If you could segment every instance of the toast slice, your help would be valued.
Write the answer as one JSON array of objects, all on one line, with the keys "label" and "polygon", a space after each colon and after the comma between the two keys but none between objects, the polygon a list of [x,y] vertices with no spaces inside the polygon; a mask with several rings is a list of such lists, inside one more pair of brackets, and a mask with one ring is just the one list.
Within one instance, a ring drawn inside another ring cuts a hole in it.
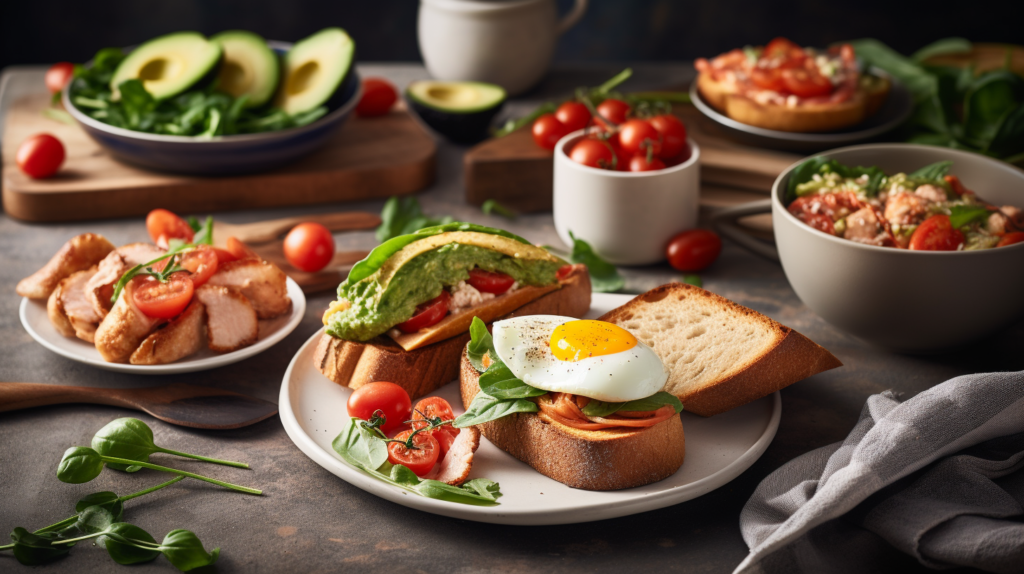
[{"label": "toast slice", "polygon": [[757,312],[700,288],[680,283],[672,283],[656,288],[605,314],[598,319],[619,325],[634,334],[639,340],[653,348],[671,373],[664,389],[679,398],[687,411],[703,416],[713,416],[765,396],[812,375],[841,366],[841,362],[828,351],[797,332]]},{"label": "toast slice", "polygon": [[[402,386],[414,400],[435,390],[457,378],[459,374],[459,358],[470,337],[467,329],[450,338],[408,351],[385,335],[364,343],[343,340],[324,334],[317,347],[314,359],[317,368],[327,377],[337,383],[355,389],[373,381],[388,381]],[[548,314],[582,317],[590,308],[591,286],[585,265],[576,265],[560,283],[561,287],[511,311],[505,311],[504,316]],[[491,306],[504,305],[499,297],[463,312],[468,318],[466,326],[474,315],[491,316]]]},{"label": "toast slice", "polygon": [[[577,430],[554,421],[547,422],[535,413],[518,413],[476,426],[484,436],[499,448],[531,466],[542,474],[573,488],[604,491],[636,487],[656,482],[673,475],[682,465],[685,455],[685,440],[681,418],[677,415],[646,429],[609,429],[594,431]],[[464,351],[460,363],[460,388],[463,405],[467,409],[479,390],[479,373],[470,362]]]}]

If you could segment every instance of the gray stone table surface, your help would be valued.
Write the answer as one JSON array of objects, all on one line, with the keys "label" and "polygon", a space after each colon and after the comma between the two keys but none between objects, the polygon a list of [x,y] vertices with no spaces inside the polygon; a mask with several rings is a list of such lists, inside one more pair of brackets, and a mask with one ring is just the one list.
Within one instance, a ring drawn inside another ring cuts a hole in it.
[{"label": "gray stone table surface", "polygon": [[[427,514],[379,499],[340,480],[304,456],[287,437],[277,416],[244,429],[217,432],[178,428],[126,409],[87,405],[67,405],[0,414],[0,532],[22,525],[33,530],[66,517],[80,495],[100,490],[129,493],[164,479],[150,470],[131,475],[108,471],[90,484],[72,485],[58,482],[54,471],[66,447],[87,444],[94,432],[115,417],[137,416],[153,426],[159,444],[216,457],[250,462],[251,471],[175,460],[181,467],[266,490],[262,497],[234,493],[190,480],[128,504],[128,519],[159,537],[173,528],[193,529],[208,546],[223,549],[215,570],[223,572],[612,572],[633,571],[730,572],[747,553],[738,528],[738,513],[760,480],[787,461],[814,448],[842,439],[850,431],[867,396],[892,388],[911,396],[958,374],[1024,368],[1024,321],[981,342],[958,351],[934,356],[905,356],[878,350],[828,325],[800,303],[779,267],[727,243],[719,260],[702,274],[706,288],[797,329],[837,355],[846,366],[806,379],[782,391],[783,414],[777,436],[760,460],[730,484],[694,500],[655,511],[617,519],[568,526],[518,527],[483,524]],[[94,386],[138,386],[185,382],[231,389],[276,402],[285,367],[304,341],[320,327],[319,315],[333,297],[330,293],[309,297],[305,318],[295,332],[273,348],[239,364],[199,373],[147,378],[101,371],[57,356],[34,342],[19,323],[15,283],[42,265],[68,238],[85,231],[100,232],[116,244],[148,239],[141,218],[47,225],[27,224],[0,214],[0,380]],[[426,212],[508,228],[538,243],[559,244],[550,214],[529,215],[510,222],[486,216],[463,201],[461,158],[465,148],[439,141],[437,181],[419,196]],[[537,101],[569,95],[576,85],[596,85],[620,69],[610,66],[557,66],[537,90],[512,104],[511,111],[524,110]],[[373,202],[255,211],[242,206],[216,216],[233,224],[340,208],[379,211],[383,202]],[[37,571],[124,572],[102,550],[81,543],[69,557]],[[692,76],[690,65],[639,65],[630,87],[649,89],[682,84]],[[41,68],[8,68],[0,105],[43,86]],[[681,276],[667,265],[624,269],[628,292],[638,293]],[[420,65],[363,65],[362,75],[384,75],[400,86],[427,75]],[[336,235],[340,249],[374,246],[372,232]],[[131,571],[173,571],[163,558]],[[23,571],[7,552],[0,556],[0,571]],[[893,555],[893,569],[917,568],[907,556]],[[938,313],[970,312],[962,302]],[[971,278],[958,278],[970,297]]]}]

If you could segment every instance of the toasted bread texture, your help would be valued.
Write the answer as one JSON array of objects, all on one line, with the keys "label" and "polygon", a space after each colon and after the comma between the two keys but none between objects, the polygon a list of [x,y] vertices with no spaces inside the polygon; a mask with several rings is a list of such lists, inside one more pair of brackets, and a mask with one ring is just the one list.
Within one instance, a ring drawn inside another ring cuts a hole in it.
[{"label": "toasted bread texture", "polygon": [[665,389],[679,398],[687,411],[703,416],[710,416],[729,410],[770,394],[804,378],[843,365],[830,352],[797,332],[757,312],[700,288],[680,283],[671,283],[654,289],[607,313],[599,319],[622,326],[652,348],[664,362],[670,373]]},{"label": "toasted bread texture", "polygon": [[[535,413],[518,413],[477,426],[483,435],[499,448],[531,466],[544,475],[574,488],[605,491],[636,487],[656,482],[674,474],[682,465],[685,455],[685,439],[681,418],[676,416],[648,428],[638,429],[609,429],[594,431],[578,430],[553,421],[547,422]],[[463,352],[460,363],[460,388],[463,404],[467,409],[479,390],[479,374]]]},{"label": "toasted bread texture", "polygon": [[[467,330],[454,336],[408,352],[385,335],[364,343],[347,341],[324,334],[317,347],[314,359],[318,369],[331,380],[354,389],[374,381],[388,381],[402,386],[414,399],[432,392],[459,376],[459,358],[470,337]],[[590,308],[591,286],[585,266],[577,265],[561,282],[561,287],[514,310],[505,316],[548,314],[582,317]],[[488,314],[486,307],[496,304],[502,298],[496,298],[465,312],[471,320],[475,313]]]}]

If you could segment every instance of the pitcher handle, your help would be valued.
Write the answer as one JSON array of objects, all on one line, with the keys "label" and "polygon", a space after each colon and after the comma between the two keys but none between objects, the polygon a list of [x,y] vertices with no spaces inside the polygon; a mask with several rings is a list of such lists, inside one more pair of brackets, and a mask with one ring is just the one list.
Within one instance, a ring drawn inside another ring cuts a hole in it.
[{"label": "pitcher handle", "polygon": [[560,36],[577,24],[588,8],[589,0],[575,0],[574,6],[559,22],[557,30],[557,34]]},{"label": "pitcher handle", "polygon": [[711,223],[720,234],[729,238],[752,252],[775,262],[780,262],[777,248],[762,241],[746,233],[736,224],[737,220],[743,217],[772,212],[772,199],[764,199],[721,210],[713,214]]}]

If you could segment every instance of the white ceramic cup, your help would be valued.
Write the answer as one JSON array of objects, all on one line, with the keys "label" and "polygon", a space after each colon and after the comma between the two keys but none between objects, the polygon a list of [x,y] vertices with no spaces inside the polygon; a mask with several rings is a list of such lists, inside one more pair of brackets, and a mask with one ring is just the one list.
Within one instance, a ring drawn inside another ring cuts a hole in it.
[{"label": "white ceramic cup", "polygon": [[511,95],[522,93],[540,80],[550,64],[558,37],[578,22],[587,8],[588,0],[576,0],[573,9],[559,21],[555,0],[513,0],[509,1],[463,0],[421,0],[418,17],[418,42],[428,71],[436,79],[454,81],[480,81],[500,85]]},{"label": "white ceramic cup", "polygon": [[664,261],[667,242],[678,232],[695,227],[698,220],[700,179],[700,148],[690,139],[691,157],[684,163],[661,170],[646,172],[623,172],[598,169],[582,165],[570,159],[567,153],[586,131],[580,130],[563,137],[556,146],[554,156],[553,212],[556,231],[566,244],[573,245],[569,232],[589,243],[601,257],[616,265],[645,265]]}]

